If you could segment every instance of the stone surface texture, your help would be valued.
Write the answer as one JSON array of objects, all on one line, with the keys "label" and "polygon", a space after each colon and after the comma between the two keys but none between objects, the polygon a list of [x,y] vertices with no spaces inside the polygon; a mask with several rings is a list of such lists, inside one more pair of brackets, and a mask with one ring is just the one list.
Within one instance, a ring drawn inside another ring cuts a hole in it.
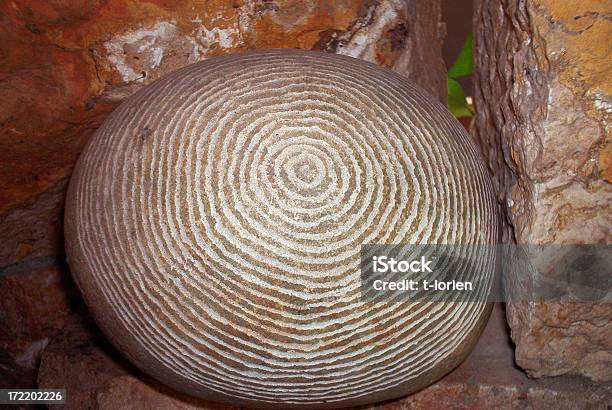
[{"label": "stone surface texture", "polygon": [[[468,410],[505,409],[519,410],[528,409],[596,409],[607,410],[612,398],[612,387],[597,385],[585,378],[567,376],[537,381],[529,378],[513,364],[513,349],[508,338],[504,313],[501,306],[497,305],[485,330],[475,349],[459,367],[439,382],[411,396],[398,400],[351,409],[353,410],[464,409]],[[228,410],[237,408],[193,399],[172,391],[143,376],[112,349],[93,324],[76,317],[69,321],[62,335],[52,340],[43,355],[38,379],[40,387],[49,388],[65,385],[68,389],[66,406],[55,406],[67,410],[88,408],[101,410],[123,408],[127,402],[135,409],[165,408],[180,409],[220,409]]]},{"label": "stone surface texture", "polygon": [[[46,263],[55,273],[54,282],[70,283],[69,275],[60,262],[64,258],[62,224],[65,190],[76,159],[87,140],[118,104],[146,84],[180,67],[215,56],[261,48],[298,48],[334,51],[362,58],[393,69],[410,77],[441,100],[445,99],[444,67],[440,54],[443,31],[440,25],[439,1],[401,0],[298,0],[269,1],[265,0],[108,0],[104,1],[8,0],[0,3],[0,184],[0,277],[4,294],[21,294],[25,289],[16,279],[30,281],[31,296],[41,297],[40,290],[48,286],[48,273],[40,273],[39,266]],[[62,323],[64,308],[61,303],[56,310],[44,309],[40,312],[51,325],[48,332],[29,329],[25,321],[11,322],[10,326],[19,326],[0,336],[19,334],[18,348],[0,347],[0,367],[15,380],[31,380],[32,369],[15,364],[29,342],[51,338],[55,324]],[[49,300],[71,300],[71,288],[54,287]],[[25,317],[37,309],[26,308]],[[17,270],[29,273],[12,276]],[[34,354],[32,364],[39,357]]]},{"label": "stone surface texture", "polygon": [[[475,102],[477,113],[473,130],[482,147],[494,177],[499,202],[506,216],[505,241],[523,244],[610,244],[612,220],[612,145],[610,137],[610,116],[612,112],[612,77],[610,67],[610,48],[612,3],[608,1],[502,0],[476,1],[475,14]],[[611,303],[574,303],[555,301],[533,303],[529,295],[538,277],[515,277],[512,272],[506,278],[513,302],[508,304],[508,318],[516,348],[516,362],[532,376],[554,376],[567,373],[580,374],[602,381],[612,380],[612,307]]]},{"label": "stone surface texture", "polygon": [[[453,265],[452,276],[477,283],[469,303],[427,303],[407,297],[362,298],[361,247],[364,243],[498,244],[499,222],[491,182],[473,139],[443,105],[395,72],[354,58],[323,52],[276,49],[223,56],[186,67],[141,90],[120,106],[98,130],[76,164],[66,199],[66,249],[72,273],[94,318],[114,345],[140,369],[174,388],[203,398],[252,406],[330,408],[368,403],[404,396],[432,383],[458,365],[475,344],[491,312],[487,299],[496,261],[491,245],[469,264]],[[437,269],[438,276],[448,273],[449,263]]]}]

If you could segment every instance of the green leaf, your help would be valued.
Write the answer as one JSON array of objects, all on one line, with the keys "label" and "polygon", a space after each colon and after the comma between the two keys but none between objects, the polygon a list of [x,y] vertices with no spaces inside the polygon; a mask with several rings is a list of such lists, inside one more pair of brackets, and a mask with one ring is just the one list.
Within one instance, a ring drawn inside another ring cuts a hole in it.
[{"label": "green leaf", "polygon": [[472,55],[472,32],[467,37],[463,47],[457,59],[453,65],[448,72],[448,78],[456,78],[464,76],[471,74],[473,70]]},{"label": "green leaf", "polygon": [[448,105],[449,109],[454,116],[458,118],[461,117],[471,117],[473,114],[467,102],[466,97],[462,88],[460,84],[455,80],[451,78],[447,78],[448,96]]}]

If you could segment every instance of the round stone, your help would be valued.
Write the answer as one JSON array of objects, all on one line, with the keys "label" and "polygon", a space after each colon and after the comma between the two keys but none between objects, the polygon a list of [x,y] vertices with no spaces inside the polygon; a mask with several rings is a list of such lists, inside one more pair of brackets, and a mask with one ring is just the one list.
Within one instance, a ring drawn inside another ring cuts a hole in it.
[{"label": "round stone", "polygon": [[[489,315],[486,295],[469,302],[377,301],[361,299],[360,252],[361,244],[495,244],[498,234],[495,198],[486,170],[470,137],[443,105],[396,73],[359,60],[332,54],[292,50],[266,50],[210,59],[178,70],[140,90],[114,111],[94,135],[78,161],[68,192],[65,226],[67,252],[72,273],[94,318],[113,344],[140,369],[172,387],[202,398],[250,406],[323,408],[363,404],[399,397],[427,386],[459,364],[474,345]],[[481,280],[492,281],[492,271],[484,269]]]}]

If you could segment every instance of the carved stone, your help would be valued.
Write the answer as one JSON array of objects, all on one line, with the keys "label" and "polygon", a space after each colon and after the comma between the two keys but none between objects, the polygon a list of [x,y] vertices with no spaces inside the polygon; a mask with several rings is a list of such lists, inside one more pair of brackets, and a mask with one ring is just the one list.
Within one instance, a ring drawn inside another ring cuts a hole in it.
[{"label": "carved stone", "polygon": [[375,402],[405,395],[427,386],[458,365],[473,347],[487,319],[491,306],[483,300],[469,303],[418,303],[412,300],[371,302],[360,299],[360,246],[365,243],[495,243],[499,232],[493,189],[474,143],[453,116],[439,103],[398,74],[352,58],[325,53],[290,50],[269,50],[216,58],[183,68],[140,90],[117,109],[99,129],[80,158],[69,187],[65,225],[70,267],[94,318],[115,346],[139,368],[173,388],[207,399],[245,405],[288,407],[336,407]]}]

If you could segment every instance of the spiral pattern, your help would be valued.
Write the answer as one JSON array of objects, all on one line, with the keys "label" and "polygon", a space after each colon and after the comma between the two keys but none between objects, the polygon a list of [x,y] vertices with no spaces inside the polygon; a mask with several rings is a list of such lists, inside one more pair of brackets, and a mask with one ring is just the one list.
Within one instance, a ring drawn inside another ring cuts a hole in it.
[{"label": "spiral pattern", "polygon": [[[486,302],[421,303],[398,301],[360,301],[360,245],[368,243],[495,243],[498,231],[492,189],[473,142],[454,118],[438,103],[397,74],[362,61],[331,54],[291,50],[268,50],[215,58],[179,70],[146,87],[122,104],[97,131],[79,160],[69,190],[66,215],[67,252],[74,277],[94,317],[113,343],[140,368],[171,386],[205,398],[238,403],[288,407],[336,406],[363,403],[399,396],[423,387],[456,366],[472,347],[488,315]],[[483,260],[486,275],[493,260]]]}]

